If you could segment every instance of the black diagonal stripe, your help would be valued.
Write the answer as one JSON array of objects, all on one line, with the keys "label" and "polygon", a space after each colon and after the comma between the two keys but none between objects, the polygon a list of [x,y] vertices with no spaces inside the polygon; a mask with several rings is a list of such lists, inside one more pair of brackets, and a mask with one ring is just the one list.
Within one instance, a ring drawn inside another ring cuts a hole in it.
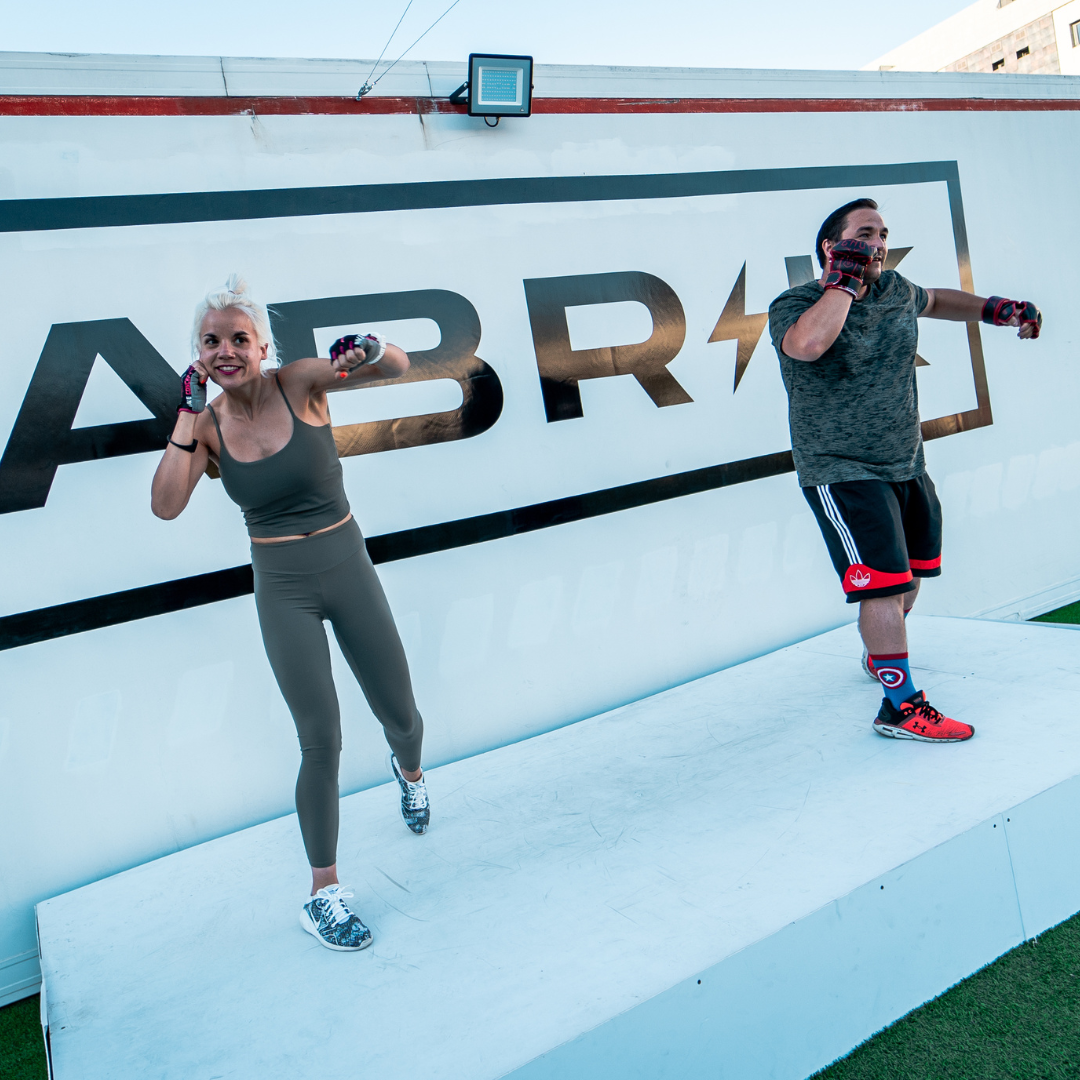
[{"label": "black diagonal stripe", "polygon": [[[385,563],[504,538],[793,471],[792,453],[785,451],[517,508],[368,538],[367,547],[374,563]],[[253,576],[250,564],[11,615],[0,618],[0,651],[243,596],[253,592]]]},{"label": "black diagonal stripe", "polygon": [[127,590],[7,616],[0,619],[0,651],[42,641],[234,598],[251,593],[253,589],[252,567],[248,564],[227,569]]},{"label": "black diagonal stripe", "polygon": [[670,198],[837,187],[850,187],[955,180],[958,174],[956,161],[628,175],[532,177],[316,187],[0,200],[0,232],[14,232],[257,219],[493,205]]}]

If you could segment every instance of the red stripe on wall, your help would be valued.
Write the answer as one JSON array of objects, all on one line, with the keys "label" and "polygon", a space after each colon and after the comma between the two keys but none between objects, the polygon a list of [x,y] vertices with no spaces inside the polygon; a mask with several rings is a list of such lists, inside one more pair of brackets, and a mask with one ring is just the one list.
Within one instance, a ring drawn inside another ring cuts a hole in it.
[{"label": "red stripe on wall", "polygon": [[1008,111],[1080,111],[1080,99],[985,99],[963,98],[917,99],[883,98],[745,98],[688,98],[684,99],[533,99],[533,113],[771,113]]},{"label": "red stripe on wall", "polygon": [[466,106],[451,103],[446,99],[387,97],[369,97],[359,101],[351,97],[258,97],[182,96],[13,96],[0,96],[0,115],[127,116],[201,116],[258,114],[307,115],[384,115],[428,113],[466,113]]},{"label": "red stripe on wall", "polygon": [[[0,95],[0,116],[199,116],[256,114],[268,115],[359,115],[466,114],[466,104],[455,104],[444,98],[406,97],[367,97],[359,101],[351,97],[278,97],[35,95]],[[898,98],[677,98],[665,99],[615,98],[534,98],[533,114],[706,114],[894,112],[995,112],[1080,111],[1080,99]]]}]

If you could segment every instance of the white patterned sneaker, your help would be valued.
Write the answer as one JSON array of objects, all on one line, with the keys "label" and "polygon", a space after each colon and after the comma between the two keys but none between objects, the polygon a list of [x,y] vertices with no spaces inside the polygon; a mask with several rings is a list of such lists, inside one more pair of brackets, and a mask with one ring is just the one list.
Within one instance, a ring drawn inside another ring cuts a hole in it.
[{"label": "white patterned sneaker", "polygon": [[410,830],[419,835],[424,833],[428,827],[430,818],[430,810],[426,784],[422,773],[417,782],[408,781],[403,775],[395,755],[391,752],[389,759],[391,770],[400,787],[402,795],[401,808],[403,819]]},{"label": "white patterned sneaker", "polygon": [[369,946],[373,942],[371,932],[345,902],[346,898],[353,898],[353,893],[336,884],[319,889],[303,907],[300,916],[301,926],[315,937],[327,948],[338,951],[359,951]]},{"label": "white patterned sneaker", "polygon": [[862,667],[866,675],[876,683],[879,683],[880,681],[870,660],[870,655],[868,649],[864,646],[862,657]]}]

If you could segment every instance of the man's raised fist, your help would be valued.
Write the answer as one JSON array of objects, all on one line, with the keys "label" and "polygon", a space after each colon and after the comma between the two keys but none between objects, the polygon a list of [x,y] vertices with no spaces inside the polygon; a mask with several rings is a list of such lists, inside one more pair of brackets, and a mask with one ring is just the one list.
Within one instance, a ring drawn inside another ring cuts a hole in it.
[{"label": "man's raised fist", "polygon": [[828,251],[828,264],[823,289],[840,289],[856,298],[864,285],[863,276],[866,268],[873,260],[874,250],[869,244],[857,239],[840,240]]}]

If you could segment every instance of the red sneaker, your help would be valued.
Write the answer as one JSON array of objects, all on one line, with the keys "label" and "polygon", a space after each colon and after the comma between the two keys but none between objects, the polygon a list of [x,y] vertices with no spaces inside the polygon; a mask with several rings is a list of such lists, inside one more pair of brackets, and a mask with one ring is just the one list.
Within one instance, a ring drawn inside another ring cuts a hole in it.
[{"label": "red sneaker", "polygon": [[972,726],[949,718],[932,707],[926,700],[923,692],[919,691],[903,702],[897,710],[886,697],[882,702],[881,708],[874,722],[874,730],[886,737],[930,742],[934,743],[964,741],[972,737],[974,730]]}]

